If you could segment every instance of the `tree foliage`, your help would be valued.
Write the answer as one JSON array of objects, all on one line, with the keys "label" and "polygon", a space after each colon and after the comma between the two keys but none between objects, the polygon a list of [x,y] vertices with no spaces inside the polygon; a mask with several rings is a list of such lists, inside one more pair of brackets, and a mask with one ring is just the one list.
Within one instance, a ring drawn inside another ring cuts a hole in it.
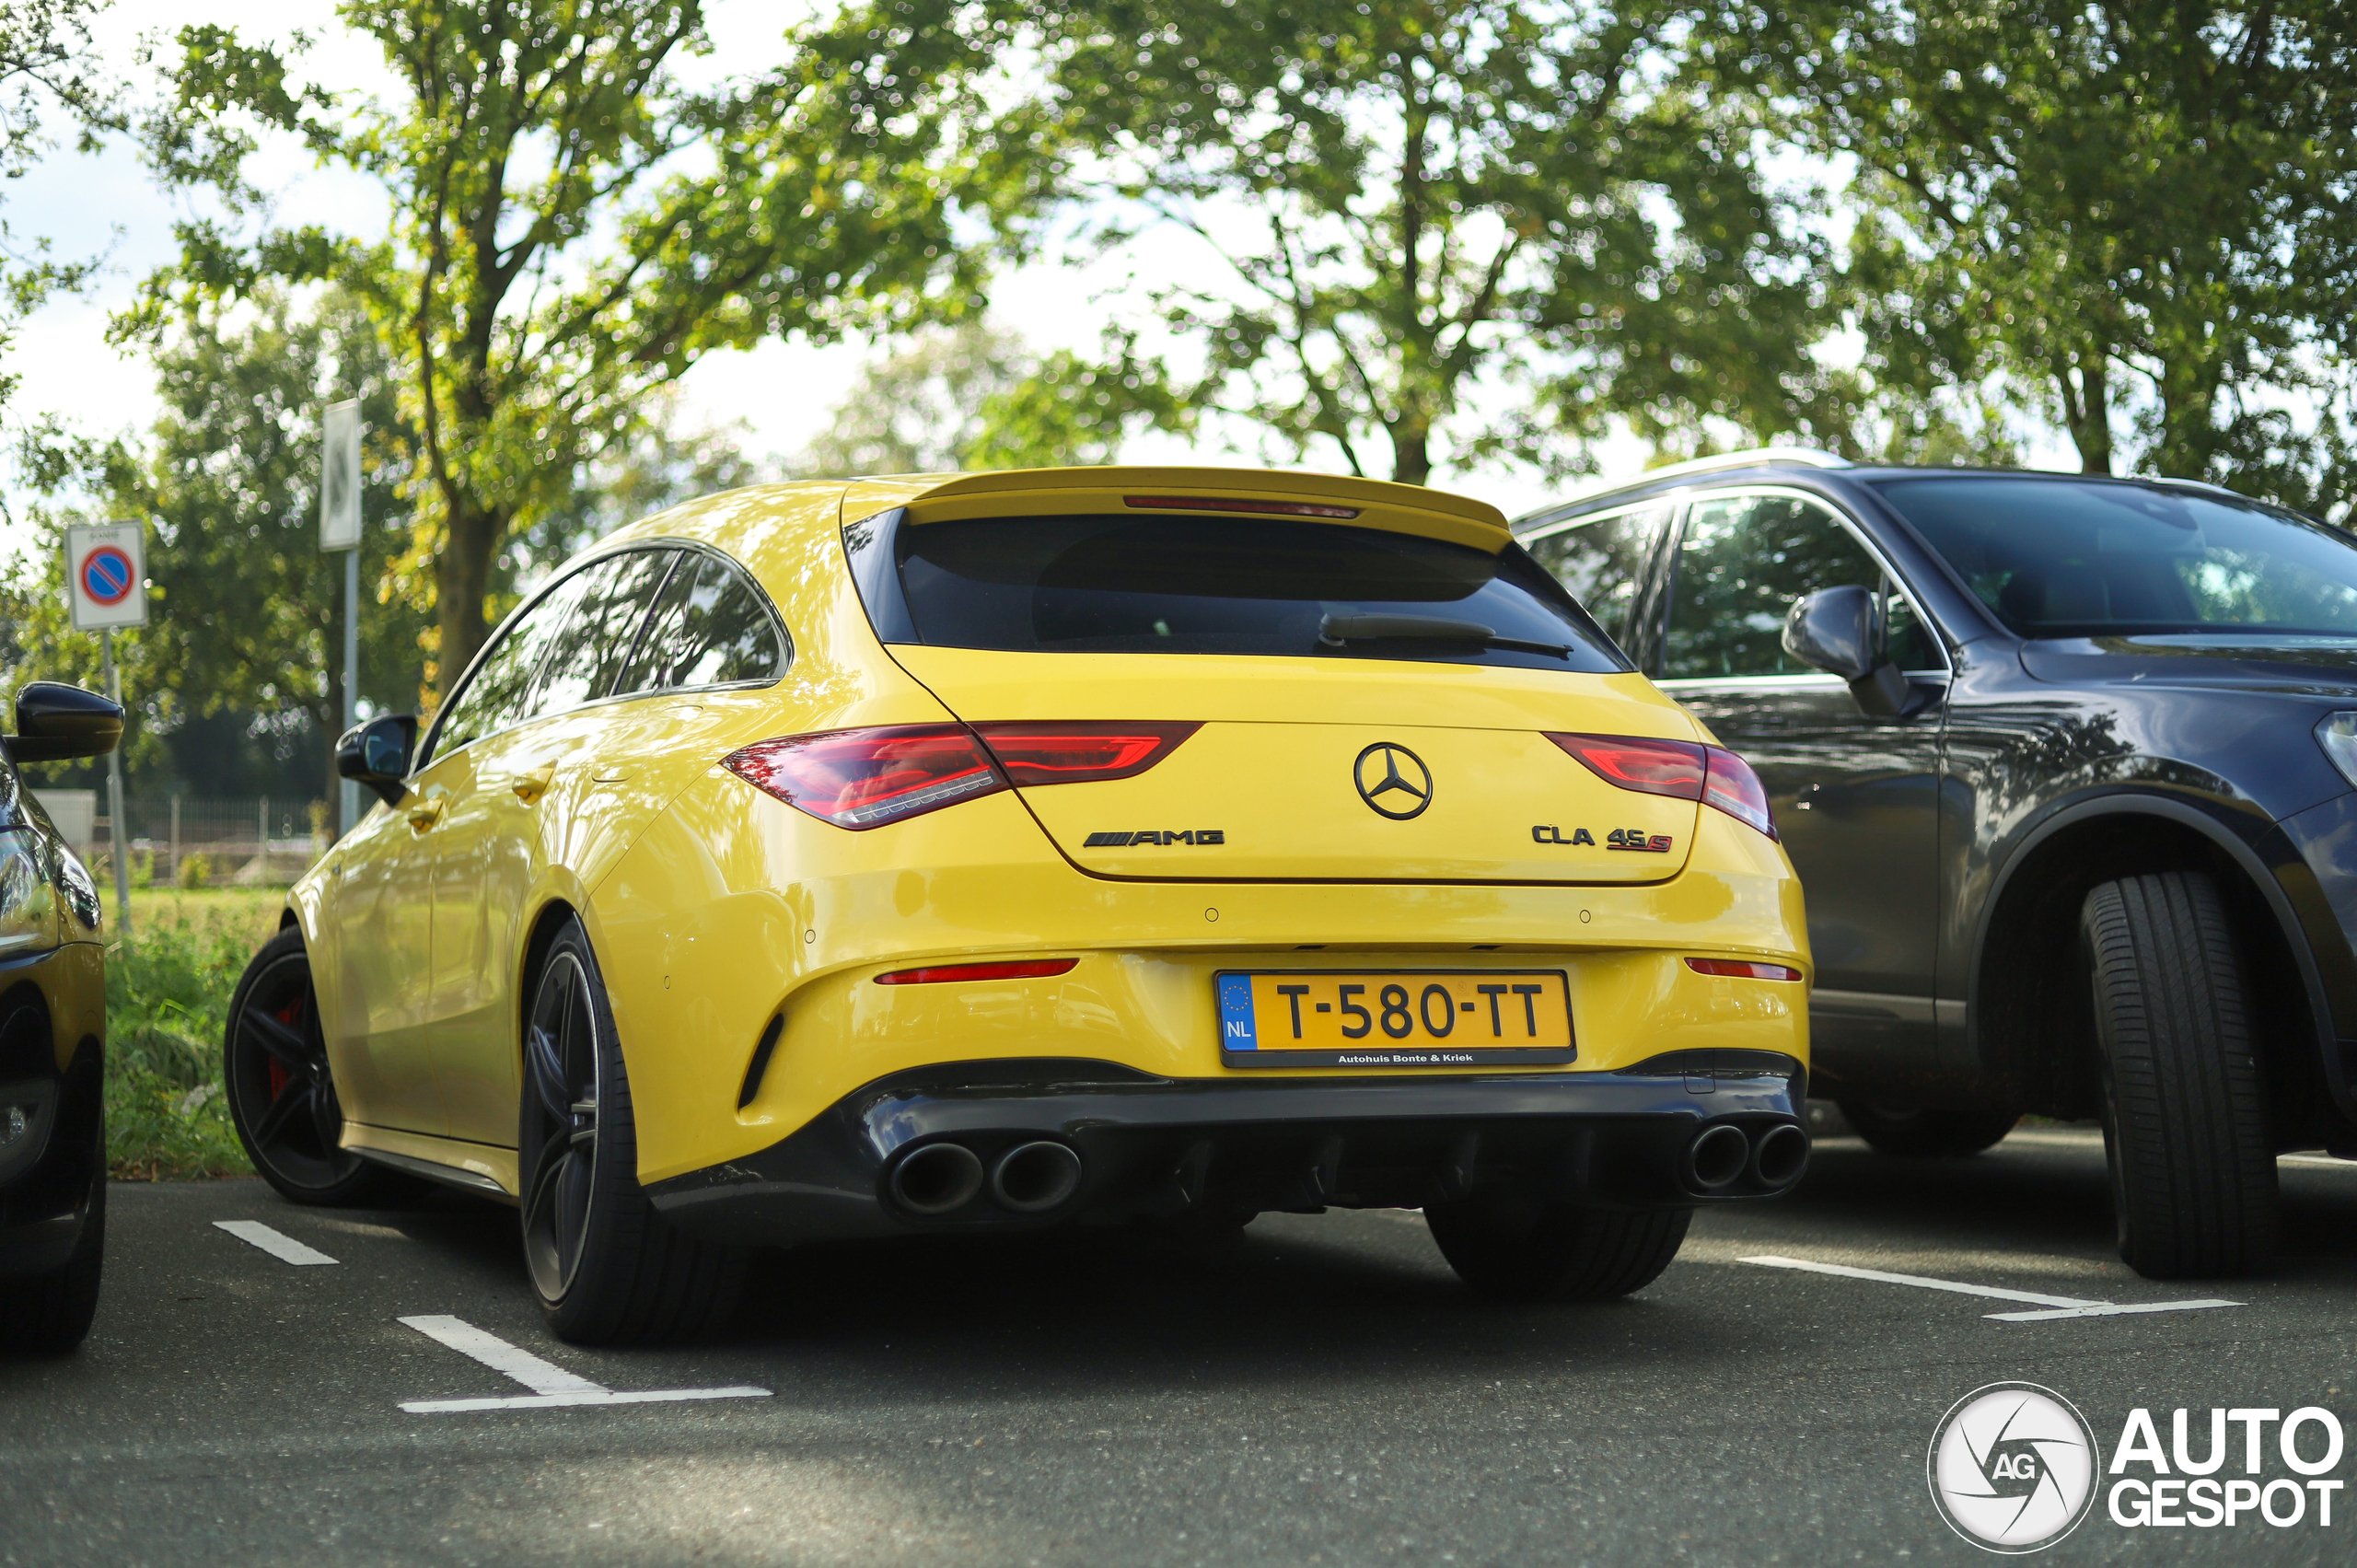
[{"label": "tree foliage", "polygon": [[[421,559],[432,562],[441,668],[460,667],[483,639],[499,551],[566,502],[574,471],[633,436],[644,401],[708,350],[776,336],[888,328],[960,306],[977,284],[978,256],[954,231],[960,212],[990,207],[1032,167],[1016,147],[959,141],[955,127],[977,122],[962,86],[991,62],[938,0],[891,0],[796,30],[786,66],[705,89],[689,85],[680,63],[708,49],[697,0],[344,0],[340,17],[377,43],[403,89],[393,103],[348,103],[296,78],[291,60],[213,26],[182,29],[168,108],[145,126],[148,153],[167,179],[212,192],[230,216],[183,225],[181,261],[153,277],[127,333],[248,294],[265,278],[333,278],[366,300],[396,353],[403,410],[421,439],[412,490]],[[323,163],[361,171],[381,183],[394,214],[389,236],[371,242],[276,223],[244,170],[263,129],[298,135]],[[1020,111],[988,120],[1020,144]]]},{"label": "tree foliage", "polygon": [[[0,8],[0,180],[18,178],[57,144],[52,122],[61,113],[75,126],[78,145],[88,147],[98,133],[115,122],[115,90],[95,63],[88,24],[105,0],[11,0]],[[91,260],[65,261],[54,256],[48,239],[20,240],[5,222],[0,222],[0,353],[13,342],[23,318],[58,290],[80,287],[96,265]],[[10,402],[19,377],[0,371],[0,407]]]},{"label": "tree foliage", "polygon": [[1020,338],[978,319],[923,333],[863,371],[831,422],[793,464],[797,478],[1098,464],[1115,459],[1125,436],[1148,427],[1180,433],[1192,427],[1190,413],[1160,372],[1139,356],[1133,339],[1115,331],[1093,356],[1062,350],[1043,357],[1027,351]]},{"label": "tree foliage", "polygon": [[[1850,259],[1873,373],[1898,386],[1966,385],[1994,374],[2028,391],[2032,407],[2068,432],[2087,471],[2142,470],[2226,482],[2316,505],[2318,479],[2346,461],[2341,415],[2357,299],[2357,13],[2333,0],[2125,0],[2095,7],[2052,0],[1778,1],[1746,17],[1760,70],[1798,109],[1793,128],[1814,151],[1856,159],[1858,226]],[[2325,418],[2304,427],[2286,404],[2320,401]]]},{"label": "tree foliage", "polygon": [[[1711,61],[1691,52],[1698,10],[1677,0],[1414,0],[1373,6],[1348,0],[1110,0],[1022,11],[1046,63],[1078,192],[1123,200],[1143,215],[1106,237],[1137,254],[1188,255],[1155,301],[1161,321],[1203,355],[1202,377],[1179,389],[1190,406],[1242,416],[1294,450],[1423,483],[1437,462],[1510,453],[1560,470],[1576,460],[1565,447],[1621,415],[1653,435],[1689,434],[1713,415],[1761,431],[1805,424],[1825,383],[1806,347],[1829,323],[1822,246],[1760,170],[1760,120],[1749,98],[1719,89]],[[1518,386],[1522,412],[1482,419],[1470,394],[1482,384]]]}]

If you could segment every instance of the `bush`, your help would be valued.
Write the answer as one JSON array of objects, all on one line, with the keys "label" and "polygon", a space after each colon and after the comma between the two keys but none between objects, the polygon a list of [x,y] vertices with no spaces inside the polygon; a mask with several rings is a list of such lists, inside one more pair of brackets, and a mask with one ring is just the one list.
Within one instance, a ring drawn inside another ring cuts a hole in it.
[{"label": "bush", "polygon": [[223,1097],[221,1046],[230,996],[252,950],[239,932],[150,917],[138,926],[135,942],[110,947],[107,965],[108,1047],[107,1092],[110,1174],[122,1179],[163,1179],[250,1174],[251,1167],[238,1143]]},{"label": "bush", "polygon": [[181,857],[176,875],[178,885],[184,889],[201,889],[206,886],[211,873],[211,865],[208,857],[203,852],[194,852]]}]

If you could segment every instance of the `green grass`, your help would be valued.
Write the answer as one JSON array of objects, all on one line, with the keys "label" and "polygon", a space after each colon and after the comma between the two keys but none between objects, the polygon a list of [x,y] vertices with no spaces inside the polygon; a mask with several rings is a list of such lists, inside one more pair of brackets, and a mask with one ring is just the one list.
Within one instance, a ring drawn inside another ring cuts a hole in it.
[{"label": "green grass", "polygon": [[171,1179],[248,1175],[252,1172],[233,1129],[222,1094],[222,1040],[227,1007],[237,981],[256,947],[274,930],[284,892],[267,889],[182,890],[165,889],[134,894],[132,942],[111,945],[107,960],[107,1099],[110,1172],[117,1179]]}]

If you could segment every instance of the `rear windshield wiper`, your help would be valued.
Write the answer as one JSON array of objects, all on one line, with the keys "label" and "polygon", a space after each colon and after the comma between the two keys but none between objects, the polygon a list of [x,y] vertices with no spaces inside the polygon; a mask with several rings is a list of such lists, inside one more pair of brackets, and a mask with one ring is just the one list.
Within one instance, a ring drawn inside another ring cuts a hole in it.
[{"label": "rear windshield wiper", "polygon": [[1415,639],[1474,644],[1485,647],[1527,652],[1569,659],[1573,650],[1571,646],[1503,636],[1482,623],[1440,617],[1406,614],[1365,614],[1338,615],[1329,613],[1320,620],[1320,642],[1338,645],[1354,641],[1399,640]]}]

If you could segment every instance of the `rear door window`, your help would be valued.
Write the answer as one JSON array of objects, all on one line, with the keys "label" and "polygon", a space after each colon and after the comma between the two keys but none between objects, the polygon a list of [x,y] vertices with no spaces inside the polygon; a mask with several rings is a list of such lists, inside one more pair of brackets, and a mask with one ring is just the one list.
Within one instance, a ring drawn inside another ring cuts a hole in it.
[{"label": "rear door window", "polygon": [[932,645],[1017,651],[1407,659],[1608,672],[1630,668],[1586,612],[1516,544],[1498,553],[1411,534],[1292,519],[1087,514],[904,524],[896,530],[895,555],[915,640]]},{"label": "rear door window", "polygon": [[615,691],[619,693],[763,681],[776,679],[784,668],[784,646],[776,621],[762,595],[737,566],[701,552],[687,553],[666,586]]},{"label": "rear door window", "polygon": [[681,554],[677,550],[633,550],[597,562],[577,574],[570,608],[550,639],[525,704],[527,719],[561,713],[610,694],[630,656],[658,593]]},{"label": "rear door window", "polygon": [[459,691],[446,707],[430,743],[430,757],[436,757],[520,723],[528,712],[533,684],[549,645],[587,585],[579,575],[560,583],[503,627]]},{"label": "rear door window", "polygon": [[1665,504],[1585,519],[1525,540],[1527,550],[1590,613],[1622,648],[1635,652],[1643,639],[1637,635],[1641,596],[1653,553],[1675,508]]}]

